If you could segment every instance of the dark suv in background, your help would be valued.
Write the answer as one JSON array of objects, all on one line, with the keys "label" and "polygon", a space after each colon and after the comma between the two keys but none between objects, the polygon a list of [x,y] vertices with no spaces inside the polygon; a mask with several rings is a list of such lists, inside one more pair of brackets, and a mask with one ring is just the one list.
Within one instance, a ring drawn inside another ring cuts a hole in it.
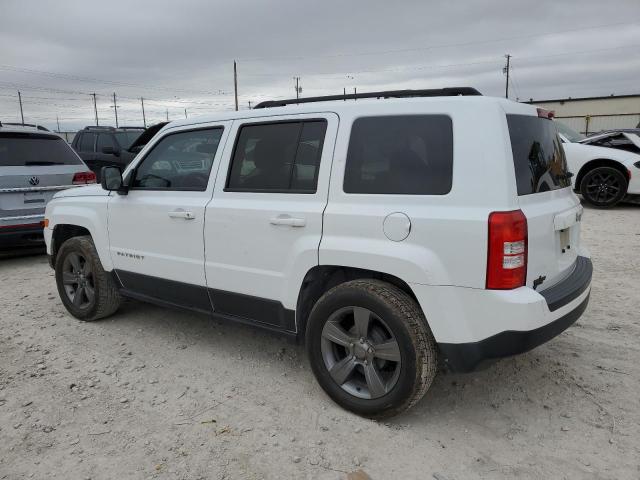
[{"label": "dark suv in background", "polygon": [[77,133],[72,142],[72,146],[90,168],[96,175],[100,182],[101,169],[105,166],[117,166],[122,171],[142,149],[168,122],[160,122],[144,129],[140,127],[86,127]]},{"label": "dark suv in background", "polygon": [[72,141],[72,146],[91,170],[96,173],[99,181],[101,169],[105,166],[117,166],[123,170],[135,156],[136,152],[130,151],[131,146],[146,129],[139,127],[107,127],[91,126],[79,131]]}]

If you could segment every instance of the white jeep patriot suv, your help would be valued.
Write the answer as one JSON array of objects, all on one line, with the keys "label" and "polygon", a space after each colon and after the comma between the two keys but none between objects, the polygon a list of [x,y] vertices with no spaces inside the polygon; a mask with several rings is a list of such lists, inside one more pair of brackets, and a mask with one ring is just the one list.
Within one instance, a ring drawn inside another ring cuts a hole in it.
[{"label": "white jeep patriot suv", "polygon": [[290,335],[305,342],[315,376],[328,395],[345,408],[369,417],[390,416],[411,407],[423,396],[435,377],[439,357],[455,371],[470,371],[492,360],[527,351],[563,332],[586,310],[593,266],[580,244],[581,205],[572,191],[561,141],[549,113],[528,105],[483,96],[469,87],[437,90],[401,91],[265,102],[248,111],[228,112],[167,124],[122,173],[115,167],[104,167],[101,185],[61,192],[47,205],[45,237],[61,300],[72,315],[82,320],[95,320],[115,313],[124,297],[188,309]]}]

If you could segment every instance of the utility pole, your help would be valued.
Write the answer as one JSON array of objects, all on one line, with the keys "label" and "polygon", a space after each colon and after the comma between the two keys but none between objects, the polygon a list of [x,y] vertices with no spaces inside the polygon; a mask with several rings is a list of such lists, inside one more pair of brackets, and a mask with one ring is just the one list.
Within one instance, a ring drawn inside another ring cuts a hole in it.
[{"label": "utility pole", "polygon": [[60,129],[59,118],[60,117],[56,116],[57,128],[57,132],[60,133]]},{"label": "utility pole", "polygon": [[169,121],[168,108],[166,108],[166,118],[167,122]]},{"label": "utility pole", "polygon": [[238,96],[237,77],[237,65],[235,59],[234,62],[234,85],[235,105],[235,110],[238,111]]},{"label": "utility pole", "polygon": [[299,94],[301,91],[301,89],[299,85],[300,77],[296,76],[297,77],[293,77],[296,82],[295,88],[296,94],[296,99],[299,99]]},{"label": "utility pole", "polygon": [[23,106],[22,105],[21,93],[22,92],[18,91],[18,95],[20,108],[21,118],[22,124],[24,124]]},{"label": "utility pole", "polygon": [[97,108],[96,93],[93,93],[89,95],[92,96],[93,100],[94,109],[95,117],[95,125],[98,126],[99,124],[97,110]]},{"label": "utility pole", "polygon": [[505,96],[505,98],[509,99],[509,81],[510,61],[511,55],[507,54],[505,55],[506,59],[506,65],[503,69],[503,71],[506,75]]},{"label": "utility pole", "polygon": [[142,96],[141,98],[141,106],[142,108],[143,124],[146,129],[146,119],[144,105],[144,100]]},{"label": "utility pole", "polygon": [[114,103],[112,107],[113,109],[114,107],[116,128],[119,126],[118,121],[117,109],[118,107],[116,101],[116,94],[114,91],[113,96],[113,101]]},{"label": "utility pole", "polygon": [[184,109],[185,119],[187,119],[187,109],[186,108]]}]

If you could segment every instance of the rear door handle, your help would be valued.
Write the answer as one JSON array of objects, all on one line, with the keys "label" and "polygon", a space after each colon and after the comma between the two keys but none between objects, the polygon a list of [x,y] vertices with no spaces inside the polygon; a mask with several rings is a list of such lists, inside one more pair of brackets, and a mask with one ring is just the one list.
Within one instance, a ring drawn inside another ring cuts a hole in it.
[{"label": "rear door handle", "polygon": [[304,227],[306,224],[306,218],[298,218],[292,217],[288,215],[280,215],[269,220],[272,225],[284,225],[294,227]]},{"label": "rear door handle", "polygon": [[172,211],[168,212],[169,217],[174,218],[179,218],[187,220],[191,220],[196,218],[194,213],[190,211],[186,211],[181,209],[179,209]]}]

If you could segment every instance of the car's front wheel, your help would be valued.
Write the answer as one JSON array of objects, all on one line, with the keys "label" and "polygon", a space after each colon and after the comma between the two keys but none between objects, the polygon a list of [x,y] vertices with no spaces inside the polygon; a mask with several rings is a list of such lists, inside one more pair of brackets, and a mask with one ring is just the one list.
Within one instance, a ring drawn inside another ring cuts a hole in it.
[{"label": "car's front wheel", "polygon": [[321,386],[333,400],[344,408],[363,416],[378,418],[395,415],[409,408],[419,401],[432,383],[436,373],[437,359],[435,342],[422,312],[414,300],[402,290],[385,282],[367,279],[350,281],[337,286],[325,293],[318,301],[310,314],[306,337],[307,348],[313,372]]},{"label": "car's front wheel", "polygon": [[621,201],[625,196],[627,192],[628,182],[624,175],[617,169],[610,167],[597,167],[587,172],[582,179],[580,186],[580,192],[585,200],[590,204],[597,207],[612,207]]},{"label": "car's front wheel", "polygon": [[65,307],[76,318],[86,321],[96,320],[113,314],[119,307],[122,300],[114,281],[108,273],[104,271],[91,237],[86,236],[72,238],[64,242],[57,253],[55,265],[55,275],[58,292]]}]

